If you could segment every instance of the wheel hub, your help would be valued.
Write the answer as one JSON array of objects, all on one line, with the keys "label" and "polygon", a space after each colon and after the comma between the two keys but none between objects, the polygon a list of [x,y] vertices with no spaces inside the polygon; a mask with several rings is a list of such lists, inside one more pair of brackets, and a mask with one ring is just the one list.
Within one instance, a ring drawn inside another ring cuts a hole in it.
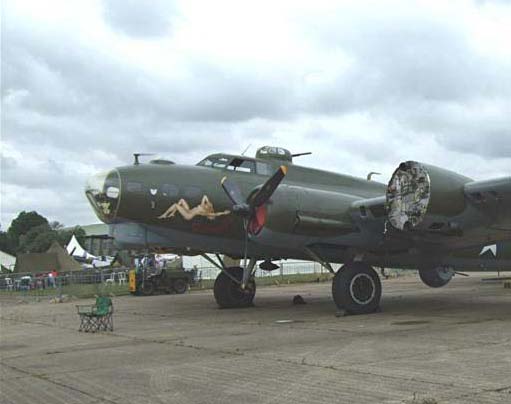
[{"label": "wheel hub", "polygon": [[373,279],[369,275],[364,273],[360,273],[353,277],[350,283],[350,294],[353,300],[357,303],[361,305],[365,305],[371,302],[375,296],[376,290],[376,286]]}]

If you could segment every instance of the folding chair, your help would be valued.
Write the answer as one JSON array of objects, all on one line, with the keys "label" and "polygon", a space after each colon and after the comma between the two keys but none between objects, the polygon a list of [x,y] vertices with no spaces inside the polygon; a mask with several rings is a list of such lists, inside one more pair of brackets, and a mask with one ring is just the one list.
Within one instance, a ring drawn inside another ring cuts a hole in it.
[{"label": "folding chair", "polygon": [[104,297],[96,297],[96,305],[77,305],[77,310],[80,320],[80,324],[79,331],[87,332],[106,331],[113,331],[113,304],[111,298],[102,296]]}]

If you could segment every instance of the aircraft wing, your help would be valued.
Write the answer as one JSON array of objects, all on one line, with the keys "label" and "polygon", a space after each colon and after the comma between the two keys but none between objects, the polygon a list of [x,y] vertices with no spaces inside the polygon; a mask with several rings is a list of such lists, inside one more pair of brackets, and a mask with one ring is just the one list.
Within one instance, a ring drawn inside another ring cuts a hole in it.
[{"label": "aircraft wing", "polygon": [[[380,244],[392,249],[394,244],[398,250],[406,245],[410,248],[430,244],[442,245],[449,249],[454,250],[471,246],[480,245],[488,241],[486,233],[477,233],[476,228],[486,228],[492,231],[496,241],[501,240],[509,240],[511,229],[511,176],[483,181],[469,181],[462,185],[460,197],[465,208],[456,214],[440,216],[432,215],[433,219],[429,219],[429,207],[422,213],[425,226],[416,228],[411,231],[404,229],[396,229],[389,219],[389,205],[385,196],[369,199],[358,200],[352,203],[350,211],[352,219],[367,238],[371,235],[375,244],[375,235],[385,233]],[[448,204],[450,199],[448,193],[441,201]],[[451,220],[459,227],[450,227]]]},{"label": "aircraft wing", "polygon": [[[511,177],[505,177],[496,179],[469,182],[464,185],[464,193],[467,201],[481,210],[493,215],[498,214],[502,216],[503,220],[511,221]],[[355,201],[351,206],[358,211],[362,217],[367,217],[380,218],[386,215],[386,200],[385,196]]]},{"label": "aircraft wing", "polygon": [[466,198],[469,202],[488,215],[494,217],[497,225],[501,224],[507,227],[511,226],[511,177],[505,177],[503,178],[481,181],[470,182],[465,185],[464,190]]}]

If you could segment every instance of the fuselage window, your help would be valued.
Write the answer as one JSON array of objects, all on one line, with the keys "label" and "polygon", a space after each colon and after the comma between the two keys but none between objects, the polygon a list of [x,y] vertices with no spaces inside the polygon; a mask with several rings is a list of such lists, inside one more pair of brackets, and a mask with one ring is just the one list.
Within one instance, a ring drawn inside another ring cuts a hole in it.
[{"label": "fuselage window", "polygon": [[201,196],[202,192],[200,188],[195,186],[190,186],[185,188],[184,193],[185,198],[197,198]]},{"label": "fuselage window", "polygon": [[131,193],[142,193],[143,191],[143,187],[142,183],[134,182],[128,182],[127,185],[127,191]]},{"label": "fuselage window", "polygon": [[179,190],[177,186],[176,185],[168,184],[164,184],[162,187],[162,192],[163,196],[168,197],[177,197],[179,193]]}]

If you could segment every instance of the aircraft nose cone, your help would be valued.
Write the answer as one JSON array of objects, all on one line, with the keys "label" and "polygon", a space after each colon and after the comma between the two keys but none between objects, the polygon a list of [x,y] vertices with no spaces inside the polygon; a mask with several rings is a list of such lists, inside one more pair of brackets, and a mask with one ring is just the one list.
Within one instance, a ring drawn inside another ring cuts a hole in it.
[{"label": "aircraft nose cone", "polygon": [[111,170],[92,175],[87,181],[85,187],[85,194],[99,219],[105,223],[112,223],[116,217],[120,199],[120,188],[121,184],[119,172],[116,170]]}]

